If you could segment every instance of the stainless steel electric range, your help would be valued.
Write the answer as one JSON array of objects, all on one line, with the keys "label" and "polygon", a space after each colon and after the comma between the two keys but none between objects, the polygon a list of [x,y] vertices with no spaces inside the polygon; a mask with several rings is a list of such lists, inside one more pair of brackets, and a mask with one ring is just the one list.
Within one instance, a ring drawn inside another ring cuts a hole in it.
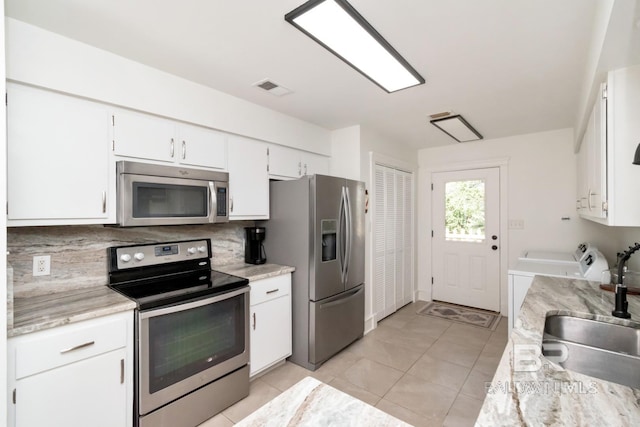
[{"label": "stainless steel electric range", "polygon": [[209,239],[203,239],[109,248],[109,286],[137,303],[135,319],[134,425],[142,427],[189,427],[197,425],[249,394],[249,280],[211,270],[211,243]]}]

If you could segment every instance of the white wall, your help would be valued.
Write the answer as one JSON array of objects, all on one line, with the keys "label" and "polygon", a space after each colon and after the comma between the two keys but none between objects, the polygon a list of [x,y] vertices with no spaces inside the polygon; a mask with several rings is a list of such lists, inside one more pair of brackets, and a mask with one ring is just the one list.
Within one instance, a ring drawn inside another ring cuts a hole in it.
[{"label": "white wall", "polygon": [[[613,267],[616,259],[616,253],[626,251],[628,247],[640,242],[640,227],[609,227],[601,226],[607,229],[608,240],[609,244],[607,257],[609,261],[610,267]],[[640,272],[640,252],[636,252],[631,257],[627,263],[629,269],[636,272]]]},{"label": "white wall", "polygon": [[330,175],[339,176],[355,180],[361,180],[360,147],[361,147],[360,126],[353,126],[337,130],[331,132],[331,156]]},{"label": "white wall", "polygon": [[[501,311],[507,313],[506,288],[506,275],[509,267],[514,265],[519,255],[526,249],[542,249],[564,251],[573,251],[579,242],[587,240],[601,240],[602,226],[578,218],[575,212],[576,178],[576,159],[573,150],[573,132],[570,128],[561,130],[431,148],[419,151],[420,176],[419,181],[419,242],[418,254],[419,258],[418,287],[421,296],[429,298],[431,293],[431,249],[430,234],[423,230],[430,230],[431,204],[430,184],[432,179],[426,170],[430,168],[442,168],[443,165],[508,157],[507,197],[508,217],[500,220],[516,219],[524,221],[524,230],[508,230],[508,236],[499,236],[508,246],[508,265],[501,265]],[[568,222],[561,219],[569,216]]]},{"label": "white wall", "polygon": [[124,58],[11,18],[6,18],[7,78],[13,80],[176,119],[262,140],[285,145],[330,156],[330,132],[323,128],[257,105]]},{"label": "white wall", "polygon": [[593,105],[595,98],[596,81],[602,79],[602,75],[599,75],[598,68],[612,11],[613,10],[614,0],[599,0],[596,5],[594,16],[592,35],[582,85],[581,95],[577,111],[575,122],[577,130],[574,143],[577,147],[582,138],[583,129],[586,124],[590,110],[588,106]]}]

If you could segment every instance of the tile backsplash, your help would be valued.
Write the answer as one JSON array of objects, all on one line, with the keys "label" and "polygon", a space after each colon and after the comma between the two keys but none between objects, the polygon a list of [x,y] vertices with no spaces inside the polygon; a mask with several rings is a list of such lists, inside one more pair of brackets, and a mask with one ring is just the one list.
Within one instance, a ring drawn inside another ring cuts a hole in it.
[{"label": "tile backsplash", "polygon": [[[8,262],[13,268],[13,297],[20,298],[94,286],[102,286],[108,284],[107,259],[107,248],[113,246],[207,238],[211,238],[213,255],[212,262],[214,266],[244,261],[244,227],[252,226],[254,222],[231,222],[226,224],[205,225],[122,228],[94,226],[11,227],[7,229]],[[51,255],[51,275],[34,277],[32,273],[33,257],[39,255]]]}]

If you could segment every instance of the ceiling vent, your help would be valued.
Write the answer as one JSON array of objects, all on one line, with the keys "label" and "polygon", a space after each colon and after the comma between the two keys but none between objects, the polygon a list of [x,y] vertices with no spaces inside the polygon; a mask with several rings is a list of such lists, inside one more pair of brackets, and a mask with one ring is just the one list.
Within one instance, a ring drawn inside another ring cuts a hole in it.
[{"label": "ceiling vent", "polygon": [[278,96],[282,96],[288,94],[292,92],[291,90],[276,83],[268,79],[264,79],[260,81],[253,84],[255,86],[273,95]]}]

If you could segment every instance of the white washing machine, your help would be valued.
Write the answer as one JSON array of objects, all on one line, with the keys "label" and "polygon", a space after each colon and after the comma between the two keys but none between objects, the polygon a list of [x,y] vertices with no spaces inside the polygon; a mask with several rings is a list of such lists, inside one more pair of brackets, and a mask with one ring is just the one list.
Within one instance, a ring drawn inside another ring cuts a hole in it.
[{"label": "white washing machine", "polygon": [[[545,260],[536,258],[530,259],[519,258],[518,263],[508,271],[508,325],[510,334],[527,292],[535,275],[581,279],[592,281],[601,281],[603,271],[609,270],[608,264],[604,256],[597,249],[591,248],[584,252],[579,261],[571,262],[567,261],[561,262],[557,260]],[[576,253],[581,249],[579,247]]]},{"label": "white washing machine", "polygon": [[578,265],[588,254],[592,250],[598,250],[595,246],[588,242],[580,243],[574,252],[559,252],[547,251],[531,250],[525,251],[523,255],[518,259],[521,261],[532,261],[552,263],[565,263]]}]

